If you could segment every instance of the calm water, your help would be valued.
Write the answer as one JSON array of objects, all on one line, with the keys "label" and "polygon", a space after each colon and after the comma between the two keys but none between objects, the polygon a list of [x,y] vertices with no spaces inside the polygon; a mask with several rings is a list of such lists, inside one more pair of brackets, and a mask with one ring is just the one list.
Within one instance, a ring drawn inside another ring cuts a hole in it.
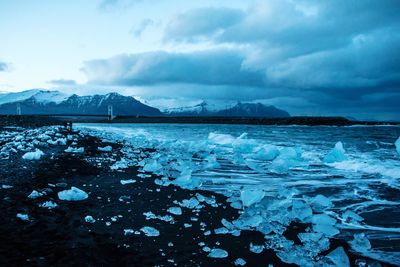
[{"label": "calm water", "polygon": [[[197,182],[200,188],[213,191],[227,195],[233,203],[240,198],[240,192],[244,190],[263,190],[266,199],[299,199],[309,204],[316,195],[323,195],[334,204],[322,212],[338,220],[335,226],[341,233],[329,238],[340,238],[350,241],[355,233],[364,233],[373,247],[367,250],[354,248],[361,253],[388,262],[400,264],[400,157],[397,153],[394,143],[400,135],[400,128],[391,126],[367,127],[362,126],[344,127],[263,126],[229,125],[142,124],[80,124],[78,127],[93,131],[107,139],[125,140],[135,147],[148,147],[157,149],[153,156],[154,162],[163,166],[163,170],[154,170],[158,174],[178,177],[186,169],[190,169],[191,179]],[[338,141],[342,141],[347,159],[343,161],[327,164],[322,161]],[[351,211],[362,217],[362,220],[346,220],[343,214],[347,211]]]}]

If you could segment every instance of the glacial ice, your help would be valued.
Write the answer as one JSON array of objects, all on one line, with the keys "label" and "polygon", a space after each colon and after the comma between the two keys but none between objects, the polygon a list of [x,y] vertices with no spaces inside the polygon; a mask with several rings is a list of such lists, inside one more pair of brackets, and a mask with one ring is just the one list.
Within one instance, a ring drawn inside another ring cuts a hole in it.
[{"label": "glacial ice", "polygon": [[172,214],[175,215],[182,215],[182,209],[179,207],[169,207],[167,211]]},{"label": "glacial ice", "polygon": [[262,245],[255,245],[252,243],[250,243],[249,250],[254,253],[259,254],[264,250],[264,246]]},{"label": "glacial ice", "polygon": [[228,252],[222,249],[214,248],[216,249],[211,249],[211,251],[208,255],[208,257],[213,258],[224,258],[228,257]]},{"label": "glacial ice", "polygon": [[292,168],[300,164],[302,159],[302,150],[299,148],[286,147],[282,149],[281,149],[279,153],[280,153],[272,162],[270,168],[271,171],[280,174],[286,173]]},{"label": "glacial ice", "polygon": [[18,218],[24,221],[29,221],[29,217],[28,214],[25,214],[19,213],[15,216]]},{"label": "glacial ice", "polygon": [[309,204],[302,200],[299,200],[295,199],[294,201],[293,199],[292,210],[292,215],[294,218],[298,218],[301,222],[307,222],[307,219],[310,219],[313,213],[311,208]]},{"label": "glacial ice", "polygon": [[131,184],[136,182],[136,180],[132,179],[129,179],[125,180],[120,180],[120,182],[122,185]]},{"label": "glacial ice", "polygon": [[98,147],[98,151],[105,152],[111,152],[112,151],[112,147],[110,146],[107,146],[103,147]]},{"label": "glacial ice", "polygon": [[35,190],[33,190],[28,196],[28,198],[34,199],[44,196],[45,194],[41,192],[39,192]]},{"label": "glacial ice", "polygon": [[334,265],[334,266],[341,267],[349,267],[350,265],[349,259],[344,250],[343,247],[338,247],[333,251],[329,253],[326,257],[331,260]]},{"label": "glacial ice", "polygon": [[265,194],[265,192],[261,189],[247,189],[245,190],[241,190],[240,193],[240,198],[243,204],[243,206],[248,207],[254,204],[259,202],[264,198]]},{"label": "glacial ice", "polygon": [[23,155],[22,158],[26,160],[38,160],[44,155],[43,151],[42,151],[38,149],[37,149],[33,152],[28,152]]},{"label": "glacial ice", "polygon": [[140,229],[140,231],[141,231],[147,236],[151,237],[155,237],[160,235],[160,232],[156,229],[152,227],[148,226],[145,226]]},{"label": "glacial ice", "polygon": [[84,217],[85,221],[85,222],[90,223],[95,223],[96,221],[92,216],[88,215]]},{"label": "glacial ice", "polygon": [[65,152],[70,153],[84,153],[84,148],[82,147],[77,148],[73,147],[69,147],[65,150],[64,150]]},{"label": "glacial ice", "polygon": [[400,155],[400,137],[396,140],[395,145],[396,149],[398,154]]},{"label": "glacial ice", "polygon": [[358,234],[354,234],[354,239],[349,242],[349,243],[352,248],[353,249],[358,252],[365,252],[371,249],[371,244],[369,240],[367,238],[364,233],[360,233]]},{"label": "glacial ice", "polygon": [[345,153],[346,153],[343,147],[342,141],[341,143],[340,141],[336,143],[334,148],[324,157],[324,162],[327,163],[331,163],[344,161],[348,159],[348,158]]},{"label": "glacial ice", "polygon": [[49,209],[53,209],[57,207],[58,206],[55,202],[51,201],[47,201],[39,205],[40,207]]},{"label": "glacial ice", "polygon": [[70,190],[66,190],[59,192],[58,193],[58,197],[60,200],[71,201],[79,201],[84,200],[88,198],[88,194],[84,191],[80,189],[72,186]]},{"label": "glacial ice", "polygon": [[339,233],[339,230],[335,227],[336,221],[335,219],[325,214],[315,214],[311,219],[311,220],[313,224],[313,228],[315,232],[323,233],[324,234],[331,237]]},{"label": "glacial ice", "polygon": [[198,198],[193,197],[189,199],[183,199],[181,203],[177,203],[182,207],[184,207],[190,209],[194,209],[195,207],[199,206],[200,202],[196,199]]},{"label": "glacial ice", "polygon": [[235,265],[238,266],[244,266],[246,265],[246,261],[245,260],[241,258],[237,258],[234,262]]}]

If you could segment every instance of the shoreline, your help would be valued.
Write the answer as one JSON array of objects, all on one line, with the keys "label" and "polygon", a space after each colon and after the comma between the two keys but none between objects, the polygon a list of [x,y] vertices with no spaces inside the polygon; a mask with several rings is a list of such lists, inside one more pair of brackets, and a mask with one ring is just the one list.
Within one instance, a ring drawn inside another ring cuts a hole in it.
[{"label": "shoreline", "polygon": [[[220,266],[232,266],[239,257],[246,260],[248,266],[256,266],[272,264],[276,266],[291,266],[282,262],[272,249],[264,249],[260,254],[249,251],[251,243],[255,245],[265,243],[264,235],[258,232],[245,230],[238,236],[227,234],[216,234],[214,230],[222,227],[221,219],[231,221],[239,217],[240,211],[231,207],[224,196],[208,191],[183,189],[174,185],[162,186],[153,180],[162,178],[145,172],[141,172],[138,165],[120,169],[111,167],[122,158],[123,143],[106,142],[95,137],[82,134],[78,132],[70,133],[63,130],[51,132],[54,127],[46,128],[14,129],[17,133],[11,140],[22,134],[27,141],[39,138],[49,139],[41,135],[50,136],[52,140],[67,138],[65,144],[37,146],[44,152],[44,157],[36,161],[27,161],[22,159],[24,152],[11,153],[8,159],[0,160],[2,170],[0,184],[13,187],[0,189],[0,193],[3,200],[1,210],[0,233],[5,239],[0,245],[0,262],[2,266],[23,265],[46,265],[59,266],[91,264],[99,265],[142,266],[191,266],[195,265]],[[72,186],[82,189],[90,195],[88,199],[76,202],[61,201],[56,194]],[[177,207],[186,199],[199,198],[198,193],[210,200],[214,207],[206,202],[200,202],[203,207],[191,209],[181,206],[182,215],[175,215],[168,212],[169,207]],[[373,262],[366,258],[351,252],[346,242],[332,238],[330,249],[321,254],[326,255],[338,247],[343,247],[351,262],[361,259],[367,262]],[[296,243],[301,242],[296,235],[308,226],[300,223],[290,225],[283,235],[288,239]],[[224,249],[229,253],[226,258],[218,259],[208,258],[209,252],[203,247]],[[145,226],[155,227],[161,235],[154,237],[146,236],[140,229]],[[84,153],[69,153],[64,151],[74,143],[76,147],[84,147]],[[171,216],[173,220],[152,219],[142,213],[152,212],[156,216]],[[34,200],[27,197],[34,189],[46,194]],[[59,205],[53,209],[39,207],[46,201],[51,201]],[[135,148],[142,159],[146,158],[151,151]],[[17,213],[29,215],[29,221],[24,221],[16,217]],[[88,215],[93,217],[97,222],[89,223],[84,220]],[[99,151],[98,147],[111,147],[111,151]],[[121,180],[136,180],[132,183],[121,184]]]}]

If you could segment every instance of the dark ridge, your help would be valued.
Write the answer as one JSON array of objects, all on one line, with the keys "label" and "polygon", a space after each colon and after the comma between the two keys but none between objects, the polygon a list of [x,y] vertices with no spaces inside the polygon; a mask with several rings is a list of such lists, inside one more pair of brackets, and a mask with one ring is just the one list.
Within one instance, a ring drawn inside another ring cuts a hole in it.
[{"label": "dark ridge", "polygon": [[59,119],[51,117],[36,116],[28,115],[23,115],[19,116],[15,115],[0,115],[0,127],[16,126],[31,127],[38,127],[56,125],[60,125],[63,123]]}]

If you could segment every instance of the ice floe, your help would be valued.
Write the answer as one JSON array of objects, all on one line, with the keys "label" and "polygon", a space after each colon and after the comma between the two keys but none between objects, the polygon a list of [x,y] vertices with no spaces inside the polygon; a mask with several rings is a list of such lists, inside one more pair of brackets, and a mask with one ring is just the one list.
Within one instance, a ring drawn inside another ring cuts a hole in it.
[{"label": "ice floe", "polygon": [[207,256],[211,258],[224,258],[228,257],[228,252],[226,250],[215,248],[216,249],[211,249],[210,253]]},{"label": "ice floe", "polygon": [[155,237],[160,235],[160,232],[156,229],[154,227],[146,226],[144,227],[143,227],[139,230],[141,231],[147,236],[151,237]]},{"label": "ice floe", "polygon": [[71,189],[58,192],[58,197],[60,200],[71,201],[79,201],[84,200],[88,198],[88,194],[84,191],[80,189],[75,187],[71,187]]},{"label": "ice floe", "polygon": [[33,152],[28,152],[23,155],[22,158],[26,160],[38,160],[44,155],[43,151],[39,150],[41,149],[37,149]]},{"label": "ice floe", "polygon": [[324,157],[324,162],[327,163],[331,163],[343,161],[348,159],[348,158],[344,149],[342,142],[340,142],[340,141],[336,143],[334,148]]}]

